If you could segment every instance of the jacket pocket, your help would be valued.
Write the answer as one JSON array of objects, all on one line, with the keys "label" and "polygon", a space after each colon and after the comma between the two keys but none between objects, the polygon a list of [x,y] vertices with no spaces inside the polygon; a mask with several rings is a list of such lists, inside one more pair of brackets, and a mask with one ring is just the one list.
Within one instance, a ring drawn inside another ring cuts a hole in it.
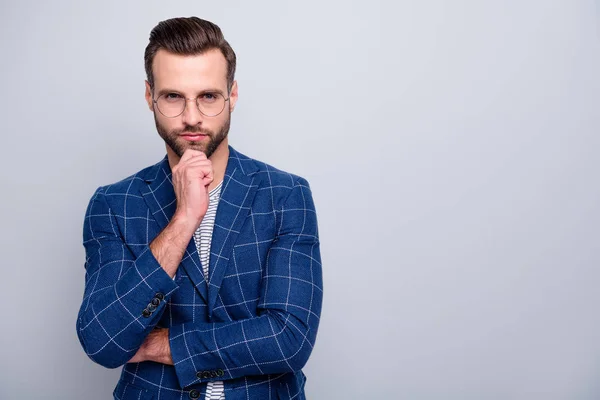
[{"label": "jacket pocket", "polygon": [[150,400],[154,399],[154,395],[147,390],[136,386],[120,379],[117,385],[113,392],[114,399],[119,400]]}]

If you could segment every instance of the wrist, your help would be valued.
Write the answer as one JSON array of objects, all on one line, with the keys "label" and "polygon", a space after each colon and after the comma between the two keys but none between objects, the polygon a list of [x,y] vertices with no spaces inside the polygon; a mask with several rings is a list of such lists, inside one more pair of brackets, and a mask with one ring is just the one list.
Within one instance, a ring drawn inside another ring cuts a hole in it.
[{"label": "wrist", "polygon": [[176,210],[175,214],[169,223],[173,228],[182,233],[186,235],[188,234],[191,236],[200,224],[201,223],[194,218],[191,218],[180,211]]},{"label": "wrist", "polygon": [[155,328],[148,336],[144,345],[140,349],[138,354],[142,360],[171,365],[173,364],[170,348],[169,337],[169,328]]},{"label": "wrist", "polygon": [[165,329],[161,331],[160,338],[160,347],[159,345],[160,353],[160,361],[158,362],[169,365],[173,365],[173,362],[170,349],[169,334],[169,329]]}]

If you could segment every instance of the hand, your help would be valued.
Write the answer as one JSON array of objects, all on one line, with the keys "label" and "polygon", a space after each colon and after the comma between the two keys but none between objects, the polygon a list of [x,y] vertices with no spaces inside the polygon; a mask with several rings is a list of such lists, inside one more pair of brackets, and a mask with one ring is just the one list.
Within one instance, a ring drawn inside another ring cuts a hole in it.
[{"label": "hand", "polygon": [[203,152],[195,150],[186,149],[179,162],[172,170],[173,181],[173,185],[177,201],[177,208],[175,213],[175,217],[184,220],[191,225],[194,231],[198,228],[207,210],[209,202],[208,187],[214,179],[212,163]]},{"label": "hand", "polygon": [[136,363],[146,361],[152,361],[169,365],[173,365],[173,363],[170,348],[168,332],[169,332],[168,328],[156,328],[150,332],[134,356],[127,363]]}]

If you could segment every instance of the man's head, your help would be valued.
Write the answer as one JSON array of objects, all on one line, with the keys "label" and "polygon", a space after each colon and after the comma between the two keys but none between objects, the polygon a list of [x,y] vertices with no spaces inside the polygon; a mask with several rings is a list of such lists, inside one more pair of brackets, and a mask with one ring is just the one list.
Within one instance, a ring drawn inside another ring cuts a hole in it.
[{"label": "man's head", "polygon": [[211,22],[194,17],[188,18],[175,18],[160,22],[151,32],[149,43],[145,50],[146,88],[146,98],[149,108],[153,111],[157,130],[171,151],[180,157],[187,148],[203,151],[209,157],[221,144],[226,145],[226,140],[230,125],[230,117],[238,97],[237,84],[234,79],[236,63],[235,53],[225,39],[219,27]]}]

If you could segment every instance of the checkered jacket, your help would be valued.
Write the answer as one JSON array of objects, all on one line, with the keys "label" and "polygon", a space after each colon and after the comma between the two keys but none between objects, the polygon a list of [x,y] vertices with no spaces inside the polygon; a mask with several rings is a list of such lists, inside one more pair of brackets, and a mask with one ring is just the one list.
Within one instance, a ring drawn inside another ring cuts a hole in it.
[{"label": "checkered jacket", "polygon": [[[214,227],[210,255],[208,284],[204,277],[195,243],[191,238],[174,280],[163,270],[148,247],[150,243],[170,221],[177,205],[167,158],[119,182],[97,188],[90,201],[84,218],[83,241],[86,254],[84,295],[76,323],[77,334],[84,351],[95,362],[108,368],[124,367],[113,394],[116,399],[171,399],[204,398],[208,381],[224,381],[225,400],[248,399],[304,399],[305,376],[301,369],[307,361],[315,343],[323,296],[322,274],[316,212],[308,182],[303,178],[280,170],[244,155],[229,146],[229,155]],[[150,331],[156,327],[169,328],[169,340],[174,366],[153,362],[127,363],[134,355]]]}]

